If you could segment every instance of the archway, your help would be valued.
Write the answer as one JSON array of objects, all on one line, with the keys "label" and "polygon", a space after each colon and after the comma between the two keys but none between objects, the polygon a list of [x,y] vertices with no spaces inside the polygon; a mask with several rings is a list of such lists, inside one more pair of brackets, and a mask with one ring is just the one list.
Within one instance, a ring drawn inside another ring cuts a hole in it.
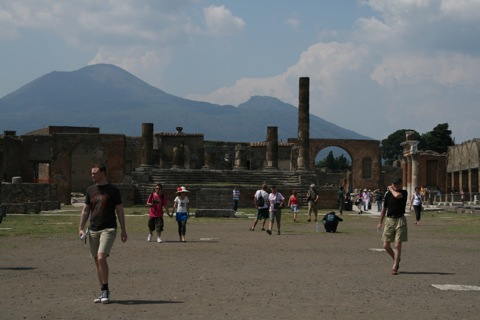
[{"label": "archway", "polygon": [[351,178],[351,185],[352,189],[359,188],[367,188],[373,190],[384,184],[381,174],[381,163],[380,142],[376,140],[357,140],[335,139],[309,139],[309,169],[313,171],[315,168],[315,160],[318,153],[323,149],[330,147],[337,147],[343,149],[350,155],[352,163]]}]

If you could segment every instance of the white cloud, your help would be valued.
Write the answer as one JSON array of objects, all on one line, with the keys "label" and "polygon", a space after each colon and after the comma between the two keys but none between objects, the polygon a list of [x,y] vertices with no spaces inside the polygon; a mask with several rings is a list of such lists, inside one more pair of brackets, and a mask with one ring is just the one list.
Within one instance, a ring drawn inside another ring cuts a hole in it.
[{"label": "white cloud", "polygon": [[208,33],[219,36],[234,34],[243,29],[245,25],[245,21],[239,17],[235,17],[225,6],[213,6],[213,5],[204,9],[204,18]]},{"label": "white cloud", "polygon": [[238,105],[254,95],[264,95],[273,96],[286,102],[294,104],[298,103],[298,79],[305,76],[310,77],[310,91],[314,92],[324,100],[328,99],[332,99],[342,93],[339,83],[342,78],[360,68],[363,60],[367,53],[366,47],[360,46],[356,46],[351,43],[344,44],[333,42],[331,43],[320,43],[312,46],[302,53],[299,61],[283,73],[275,77],[252,79],[254,78],[245,78],[236,82],[235,85],[229,88],[224,87],[210,94],[202,96],[196,95],[190,95],[189,98],[194,98],[214,103]]}]

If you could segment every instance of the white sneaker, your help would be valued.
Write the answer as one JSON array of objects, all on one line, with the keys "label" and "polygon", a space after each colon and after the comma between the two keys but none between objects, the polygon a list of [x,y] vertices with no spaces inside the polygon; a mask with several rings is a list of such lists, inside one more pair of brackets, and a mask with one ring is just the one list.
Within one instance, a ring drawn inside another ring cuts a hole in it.
[{"label": "white sneaker", "polygon": [[147,241],[150,242],[152,237],[152,236],[150,233],[147,238]]},{"label": "white sneaker", "polygon": [[157,239],[157,243],[161,243],[162,241],[162,240],[159,236]]},{"label": "white sneaker", "polygon": [[103,290],[101,296],[101,303],[104,304],[108,304],[110,301],[109,295],[109,291],[107,290]]}]

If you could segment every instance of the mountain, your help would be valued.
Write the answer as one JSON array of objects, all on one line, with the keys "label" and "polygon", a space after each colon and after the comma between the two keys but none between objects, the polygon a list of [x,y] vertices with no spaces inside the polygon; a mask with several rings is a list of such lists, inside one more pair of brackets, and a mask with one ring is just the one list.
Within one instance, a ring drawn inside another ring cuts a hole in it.
[{"label": "mountain", "polygon": [[[154,132],[175,132],[176,127],[183,127],[185,133],[203,133],[208,141],[265,141],[267,126],[277,126],[279,139],[285,141],[298,135],[297,119],[298,115],[298,108],[272,97],[253,96],[246,102],[236,107],[229,105],[219,105],[176,97],[150,85],[115,65],[99,64],[89,66],[70,72],[61,72],[55,71],[42,76],[0,99],[0,131],[13,130],[21,135],[48,126],[68,126],[99,127],[101,133],[120,133],[129,136],[141,136],[141,123],[154,123]],[[310,114],[310,138],[372,139],[352,131],[345,129]]]}]

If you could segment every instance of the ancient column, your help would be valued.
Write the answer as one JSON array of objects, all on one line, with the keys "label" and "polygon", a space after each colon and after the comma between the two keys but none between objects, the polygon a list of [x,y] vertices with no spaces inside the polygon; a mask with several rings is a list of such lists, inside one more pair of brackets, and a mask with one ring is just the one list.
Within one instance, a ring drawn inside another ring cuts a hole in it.
[{"label": "ancient column", "polygon": [[215,169],[215,155],[213,152],[209,151],[205,151],[204,156],[204,165],[202,166],[202,170],[206,170]]},{"label": "ancient column", "polygon": [[298,118],[298,147],[297,170],[309,170],[309,123],[309,77],[301,77],[299,81],[299,95]]},{"label": "ancient column", "polygon": [[234,168],[232,169],[237,170],[245,170],[247,169],[246,164],[246,150],[244,146],[240,144],[237,144],[235,147],[235,151]]},{"label": "ancient column", "polygon": [[266,150],[266,165],[265,169],[267,170],[278,169],[278,127],[274,126],[270,126],[268,127],[267,127]]},{"label": "ancient column", "polygon": [[141,161],[141,165],[144,166],[152,166],[153,164],[153,124],[151,123],[143,123],[142,126],[142,138]]},{"label": "ancient column", "polygon": [[180,146],[177,146],[173,148],[173,162],[172,169],[184,169],[184,147],[182,143]]}]

